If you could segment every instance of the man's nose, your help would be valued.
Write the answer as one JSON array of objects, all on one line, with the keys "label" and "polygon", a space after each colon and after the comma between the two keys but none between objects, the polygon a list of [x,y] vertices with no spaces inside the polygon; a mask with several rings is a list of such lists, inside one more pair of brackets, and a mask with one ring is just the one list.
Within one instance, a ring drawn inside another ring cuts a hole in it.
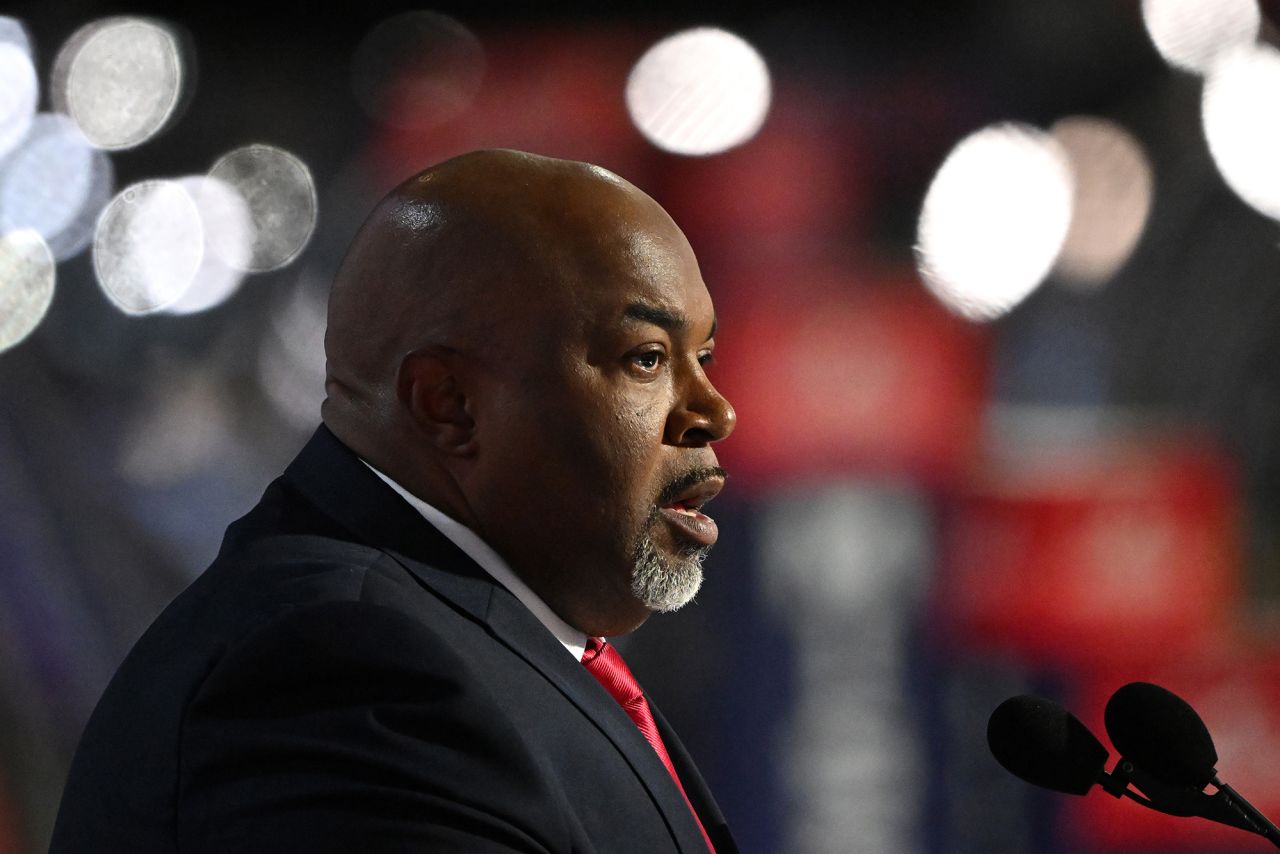
[{"label": "man's nose", "polygon": [[667,422],[667,441],[671,444],[686,446],[701,446],[722,440],[731,434],[736,425],[736,412],[727,399],[721,395],[700,367],[683,384],[683,393]]}]

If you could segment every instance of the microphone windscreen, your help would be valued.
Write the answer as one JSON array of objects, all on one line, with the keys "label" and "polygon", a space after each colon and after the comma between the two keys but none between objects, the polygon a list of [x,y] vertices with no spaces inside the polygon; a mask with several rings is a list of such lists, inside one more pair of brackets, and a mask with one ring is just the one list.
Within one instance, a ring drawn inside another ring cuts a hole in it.
[{"label": "microphone windscreen", "polygon": [[992,754],[1005,769],[1029,783],[1068,794],[1084,795],[1102,775],[1108,752],[1091,732],[1072,714],[1055,702],[1037,696],[1021,695],[1007,699],[994,710],[989,721],[987,735]]},{"label": "microphone windscreen", "polygon": [[1104,714],[1105,727],[1112,743],[1121,756],[1161,781],[1176,785],[1191,785],[1201,790],[1212,781],[1218,759],[1211,737],[1203,721],[1190,705],[1168,690],[1150,683],[1134,682],[1121,687],[1107,703]]}]

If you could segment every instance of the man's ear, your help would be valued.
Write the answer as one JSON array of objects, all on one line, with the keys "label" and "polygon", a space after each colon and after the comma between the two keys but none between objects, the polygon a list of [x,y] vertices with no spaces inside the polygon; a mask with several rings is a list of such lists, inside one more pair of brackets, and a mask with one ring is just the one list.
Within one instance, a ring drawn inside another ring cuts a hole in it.
[{"label": "man's ear", "polygon": [[470,413],[466,391],[455,371],[457,353],[449,348],[432,346],[410,352],[401,361],[397,375],[397,397],[413,423],[438,449],[452,455],[471,455],[475,449],[475,425]]}]

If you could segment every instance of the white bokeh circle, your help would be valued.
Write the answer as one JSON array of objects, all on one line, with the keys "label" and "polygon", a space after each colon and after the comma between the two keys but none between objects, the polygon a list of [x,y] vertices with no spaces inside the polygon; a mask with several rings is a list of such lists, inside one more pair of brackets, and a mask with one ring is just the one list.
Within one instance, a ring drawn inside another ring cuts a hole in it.
[{"label": "white bokeh circle", "polygon": [[972,321],[987,321],[1008,312],[1041,284],[1053,265],[1071,222],[1073,181],[1067,155],[1049,134],[1024,124],[1006,123],[987,127],[968,136],[953,148],[933,179],[922,206],[917,235],[917,265],[926,286],[949,310]]},{"label": "white bokeh circle", "polygon": [[677,154],[706,155],[724,151],[751,139],[762,126],[771,104],[771,83],[768,68],[758,51],[739,36],[718,28],[704,27],[679,32],[654,44],[635,64],[627,81],[625,93],[627,108],[636,127],[657,147]]}]

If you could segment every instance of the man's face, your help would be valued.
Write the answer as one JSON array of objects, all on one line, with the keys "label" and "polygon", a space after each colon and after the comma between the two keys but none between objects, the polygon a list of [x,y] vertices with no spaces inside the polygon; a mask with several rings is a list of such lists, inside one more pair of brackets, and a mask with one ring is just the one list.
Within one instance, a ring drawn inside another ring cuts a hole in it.
[{"label": "man's face", "polygon": [[490,383],[477,399],[478,467],[472,502],[484,536],[549,605],[570,623],[592,635],[620,634],[637,627],[652,610],[672,610],[690,601],[701,583],[701,561],[716,539],[715,522],[696,509],[724,485],[711,445],[733,431],[734,409],[713,387],[707,373],[714,349],[715,314],[691,249],[675,225],[654,205],[630,212],[624,226],[592,243],[588,263],[577,263],[542,292],[530,287],[502,328],[511,336],[489,373]]}]

